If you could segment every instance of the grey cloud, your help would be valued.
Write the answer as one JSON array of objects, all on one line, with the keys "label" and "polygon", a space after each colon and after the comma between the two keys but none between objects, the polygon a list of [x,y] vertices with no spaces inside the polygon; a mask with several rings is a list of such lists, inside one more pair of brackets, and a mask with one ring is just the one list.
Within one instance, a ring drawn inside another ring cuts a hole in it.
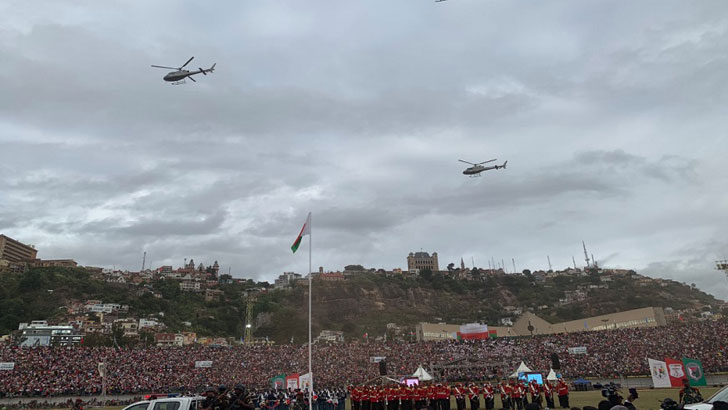
[{"label": "grey cloud", "polygon": [[[439,251],[443,260],[475,259],[478,266],[491,257],[516,260],[520,268],[542,266],[548,253],[557,264],[569,265],[583,238],[608,265],[648,266],[647,272],[695,279],[707,287],[707,266],[727,245],[704,242],[725,232],[726,143],[721,131],[728,126],[722,108],[726,102],[725,44],[728,40],[722,0],[695,3],[651,1],[608,5],[580,2],[527,4],[520,2],[368,3],[342,4],[315,0],[305,4],[291,1],[252,3],[133,2],[112,8],[100,1],[82,4],[49,2],[35,8],[20,3],[1,16],[0,75],[0,231],[38,245],[43,257],[75,257],[80,263],[136,268],[145,249],[156,263],[179,264],[186,256],[207,263],[216,259],[237,274],[269,279],[284,270],[302,270],[301,260],[288,249],[308,210],[314,212],[316,264],[335,269],[351,262],[380,267],[401,267],[407,252],[421,248]],[[165,72],[148,66],[181,64],[190,54],[200,66],[218,62],[217,73],[176,88],[160,81]],[[509,169],[489,172],[479,179],[464,178],[458,158],[473,160],[509,159]],[[698,256],[674,256],[675,249],[702,242]]]},{"label": "grey cloud", "polygon": [[158,216],[152,219],[143,219],[129,226],[115,227],[108,227],[109,230],[119,229],[122,233],[135,236],[192,236],[210,234],[214,232],[221,226],[225,219],[225,214],[222,212],[217,212],[213,214],[195,217],[191,215],[185,218],[163,220]]}]

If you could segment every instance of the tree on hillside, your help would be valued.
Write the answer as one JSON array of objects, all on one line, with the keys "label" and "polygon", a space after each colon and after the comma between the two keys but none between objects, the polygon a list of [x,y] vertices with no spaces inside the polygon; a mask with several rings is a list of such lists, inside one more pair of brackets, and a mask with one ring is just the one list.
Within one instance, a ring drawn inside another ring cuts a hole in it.
[{"label": "tree on hillside", "polygon": [[431,281],[433,277],[433,273],[431,269],[427,268],[419,271],[419,276],[425,280],[430,281]]}]

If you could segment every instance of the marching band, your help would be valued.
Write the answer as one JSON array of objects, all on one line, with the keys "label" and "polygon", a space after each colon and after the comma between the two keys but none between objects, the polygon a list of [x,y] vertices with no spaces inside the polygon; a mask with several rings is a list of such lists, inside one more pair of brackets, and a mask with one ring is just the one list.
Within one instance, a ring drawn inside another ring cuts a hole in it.
[{"label": "marching band", "polygon": [[503,410],[523,410],[528,403],[537,403],[541,409],[545,398],[546,408],[554,408],[554,391],[558,394],[560,406],[568,409],[568,385],[560,379],[554,387],[548,379],[541,384],[534,380],[527,383],[521,380],[513,380],[509,382],[503,381],[499,383],[486,382],[482,384],[471,383],[467,384],[457,383],[449,385],[445,383],[424,384],[407,386],[403,385],[383,386],[379,385],[357,386],[349,386],[348,394],[352,404],[351,410],[450,410],[451,398],[455,398],[456,410],[467,410],[466,399],[470,404],[470,410],[480,410],[481,397],[483,402],[485,410],[495,410],[495,396],[499,393]]}]

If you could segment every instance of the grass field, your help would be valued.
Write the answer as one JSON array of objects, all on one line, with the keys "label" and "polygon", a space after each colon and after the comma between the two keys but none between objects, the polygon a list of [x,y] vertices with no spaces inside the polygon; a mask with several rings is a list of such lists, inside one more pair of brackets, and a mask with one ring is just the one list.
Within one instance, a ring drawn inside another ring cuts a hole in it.
[{"label": "grass field", "polygon": [[[679,389],[638,389],[639,397],[634,403],[639,410],[658,410],[660,407],[660,401],[668,397],[677,401]],[[571,407],[577,407],[592,406],[596,407],[603,398],[598,390],[584,392],[580,391],[574,391],[569,393]],[[706,399],[719,390],[719,388],[709,387],[701,388],[702,395]],[[122,410],[122,406],[116,407],[100,407],[94,409],[103,410]],[[454,398],[451,403],[451,409],[456,410]],[[500,401],[498,397],[496,400],[496,408],[500,406]],[[347,403],[346,410],[351,410],[349,401]],[[623,396],[626,396],[629,392],[623,391]],[[57,410],[69,410],[67,408]],[[481,399],[481,410],[483,409]],[[555,397],[556,402],[558,403],[557,397]]]}]

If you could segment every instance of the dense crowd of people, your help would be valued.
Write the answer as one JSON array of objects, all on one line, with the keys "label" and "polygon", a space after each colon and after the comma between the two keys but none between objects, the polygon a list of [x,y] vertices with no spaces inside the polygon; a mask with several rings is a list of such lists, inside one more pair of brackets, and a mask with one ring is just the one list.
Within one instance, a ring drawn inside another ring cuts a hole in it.
[{"label": "dense crowd of people", "polygon": [[[363,383],[379,376],[379,365],[371,361],[370,357],[386,357],[388,373],[399,375],[412,374],[420,364],[434,372],[437,380],[468,382],[507,377],[522,360],[535,370],[549,372],[552,352],[559,354],[562,374],[566,377],[611,377],[621,375],[649,375],[647,358],[688,357],[699,359],[708,373],[728,370],[728,324],[724,321],[707,321],[697,323],[651,328],[641,328],[469,341],[415,342],[366,342],[339,344],[315,344],[313,351],[313,372],[317,386],[333,388]],[[241,346],[226,348],[198,347],[153,347],[126,349],[98,347],[44,347],[24,348],[6,344],[0,346],[0,362],[14,362],[14,369],[2,371],[0,379],[0,397],[83,395],[96,395],[102,391],[102,380],[98,371],[98,364],[105,361],[107,370],[106,384],[108,394],[134,394],[146,392],[199,392],[206,385],[242,383],[248,386],[261,388],[270,386],[270,379],[275,375],[307,372],[307,347],[292,345],[264,346]],[[460,360],[468,359],[485,365],[471,367],[456,367],[439,370],[436,365]],[[572,355],[568,353],[568,347],[586,347],[586,354]],[[195,361],[213,361],[210,368],[195,368]]]}]

